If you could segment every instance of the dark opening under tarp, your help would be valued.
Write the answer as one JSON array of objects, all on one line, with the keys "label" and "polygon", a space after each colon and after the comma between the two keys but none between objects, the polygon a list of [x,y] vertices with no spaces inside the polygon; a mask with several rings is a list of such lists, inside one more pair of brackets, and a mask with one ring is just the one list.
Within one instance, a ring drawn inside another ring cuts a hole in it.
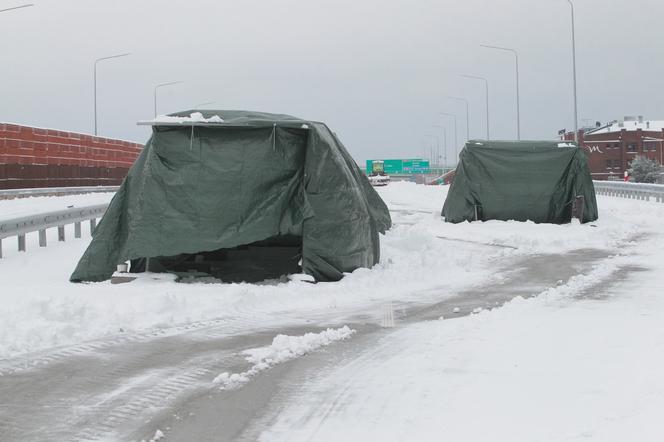
[{"label": "dark opening under tarp", "polygon": [[[131,260],[193,254],[234,248],[276,238],[295,238],[301,241],[302,271],[321,281],[338,280],[343,274],[361,267],[370,267],[380,261],[379,233],[391,228],[391,219],[386,206],[338,139],[323,123],[308,121],[285,115],[238,111],[200,111],[206,119],[218,114],[224,122],[168,124],[153,123],[153,134],[128,174],[94,233],[92,241],[71,277],[71,281],[98,281],[110,278],[118,264]],[[172,115],[187,116],[194,111],[187,111]]]},{"label": "dark opening under tarp", "polygon": [[529,220],[539,223],[566,223],[571,221],[573,202],[577,196],[584,196],[584,202],[582,222],[595,221],[598,215],[595,193],[585,153],[573,142],[527,141],[468,141],[461,153],[454,180],[450,188],[442,210],[445,221],[454,223],[476,220]]}]

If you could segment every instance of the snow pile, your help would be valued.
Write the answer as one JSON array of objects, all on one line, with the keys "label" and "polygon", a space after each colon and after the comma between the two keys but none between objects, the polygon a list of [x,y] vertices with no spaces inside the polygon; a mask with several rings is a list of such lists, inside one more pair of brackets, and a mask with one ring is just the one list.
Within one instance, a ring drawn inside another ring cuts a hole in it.
[{"label": "snow pile", "polygon": [[224,123],[223,119],[217,115],[215,115],[209,118],[205,118],[202,113],[198,112],[192,112],[189,117],[170,116],[166,115],[161,115],[152,120],[152,123],[176,123],[180,124],[193,123]]},{"label": "snow pile", "polygon": [[247,361],[253,364],[249,370],[244,372],[231,374],[227,372],[221,374],[214,379],[213,383],[219,385],[222,390],[230,390],[238,388],[247,383],[251,378],[275,365],[303,356],[319,348],[327,346],[335,342],[348,339],[355,331],[346,326],[336,329],[328,329],[319,333],[310,333],[300,336],[277,335],[270,346],[246,350],[243,352]]}]

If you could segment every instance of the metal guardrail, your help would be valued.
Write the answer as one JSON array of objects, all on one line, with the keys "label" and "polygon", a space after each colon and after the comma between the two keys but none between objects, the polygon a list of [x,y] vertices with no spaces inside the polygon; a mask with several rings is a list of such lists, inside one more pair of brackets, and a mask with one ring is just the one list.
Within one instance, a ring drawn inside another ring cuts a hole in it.
[{"label": "metal guardrail", "polygon": [[119,186],[79,186],[75,187],[61,187],[39,188],[8,189],[0,190],[0,199],[53,195],[66,195],[90,193],[116,192],[119,188]]},{"label": "metal guardrail", "polygon": [[655,201],[664,203],[664,185],[658,184],[650,184],[623,182],[601,181],[593,181],[595,192],[600,195],[620,197],[641,200],[650,200],[651,196]]},{"label": "metal guardrail", "polygon": [[39,247],[46,247],[47,243],[46,238],[46,228],[58,227],[58,241],[65,241],[65,225],[74,223],[75,229],[75,238],[81,238],[81,222],[89,220],[91,233],[96,227],[96,219],[102,217],[108,207],[108,203],[44,213],[23,217],[6,220],[0,220],[0,258],[2,258],[2,240],[9,237],[18,236],[18,251],[26,251],[26,234],[37,231],[39,232]]}]

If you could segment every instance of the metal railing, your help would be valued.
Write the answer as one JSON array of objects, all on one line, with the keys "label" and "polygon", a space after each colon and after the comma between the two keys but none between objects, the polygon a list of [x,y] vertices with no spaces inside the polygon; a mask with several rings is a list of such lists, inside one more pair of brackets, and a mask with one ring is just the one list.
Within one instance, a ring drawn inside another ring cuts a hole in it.
[{"label": "metal railing", "polygon": [[593,181],[596,194],[600,195],[620,197],[641,200],[650,200],[651,196],[657,202],[664,202],[664,185],[658,184],[652,184],[606,181]]},{"label": "metal railing", "polygon": [[67,195],[90,193],[116,192],[119,188],[119,186],[78,186],[76,187],[61,187],[39,188],[8,189],[0,190],[0,199],[16,198],[36,196]]},{"label": "metal railing", "polygon": [[14,236],[18,237],[18,251],[26,251],[26,233],[39,232],[39,247],[46,247],[47,243],[46,236],[46,229],[56,227],[58,228],[58,241],[65,241],[65,226],[74,223],[74,232],[75,238],[81,238],[81,223],[89,220],[91,233],[95,230],[97,219],[102,217],[108,207],[108,203],[96,205],[69,209],[44,213],[23,217],[6,220],[0,220],[0,258],[2,258],[2,240]]}]

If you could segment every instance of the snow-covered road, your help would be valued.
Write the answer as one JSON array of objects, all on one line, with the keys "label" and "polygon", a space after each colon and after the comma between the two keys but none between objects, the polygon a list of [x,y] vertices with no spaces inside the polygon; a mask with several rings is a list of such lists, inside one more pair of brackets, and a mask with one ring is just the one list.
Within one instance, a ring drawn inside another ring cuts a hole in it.
[{"label": "snow-covered road", "polygon": [[[9,252],[0,267],[0,387],[0,396],[8,398],[0,408],[0,431],[16,440],[105,438],[113,440],[150,439],[159,428],[172,440],[363,440],[381,435],[384,440],[439,440],[444,427],[452,440],[485,440],[494,426],[497,440],[567,440],[586,435],[605,435],[602,425],[581,427],[587,420],[575,418],[581,405],[601,401],[583,416],[602,422],[627,411],[605,405],[619,398],[638,401],[622,430],[633,431],[628,423],[643,422],[654,405],[664,406],[664,391],[648,369],[638,371],[653,387],[648,396],[626,377],[629,367],[606,363],[638,356],[648,363],[661,362],[664,333],[655,326],[664,313],[655,292],[662,286],[655,263],[661,262],[663,204],[599,197],[601,220],[591,225],[540,225],[512,222],[444,224],[438,216],[447,188],[394,183],[380,191],[392,211],[395,227],[381,239],[382,263],[371,270],[360,269],[339,282],[313,285],[297,282],[264,284],[179,284],[151,274],[129,284],[69,284],[66,279],[90,237],[23,253]],[[251,367],[241,351],[268,345],[277,334],[301,335],[346,325],[357,331],[345,341],[261,371],[235,391],[222,390],[212,381],[223,373],[243,373]],[[396,329],[379,328],[385,302],[395,305]],[[537,431],[547,417],[561,425],[547,433]],[[613,389],[601,383],[617,375],[625,388]],[[651,338],[631,347],[626,344],[647,331]],[[581,387],[593,371],[607,374],[594,377],[588,390]],[[650,424],[643,432],[645,440],[658,428]],[[523,415],[528,425],[507,424]],[[643,282],[642,298],[630,289]],[[502,309],[487,310],[519,296]]]},{"label": "snow-covered road", "polygon": [[628,249],[627,255],[607,259],[591,271],[528,300],[518,297],[501,308],[458,320],[428,321],[406,326],[382,337],[357,356],[326,367],[315,378],[295,388],[253,427],[252,438],[268,441],[338,441],[342,440],[421,441],[451,440],[476,441],[573,441],[577,440],[622,441],[661,441],[664,429],[661,413],[664,408],[664,379],[660,373],[664,358],[664,284],[663,239],[662,235]]}]

